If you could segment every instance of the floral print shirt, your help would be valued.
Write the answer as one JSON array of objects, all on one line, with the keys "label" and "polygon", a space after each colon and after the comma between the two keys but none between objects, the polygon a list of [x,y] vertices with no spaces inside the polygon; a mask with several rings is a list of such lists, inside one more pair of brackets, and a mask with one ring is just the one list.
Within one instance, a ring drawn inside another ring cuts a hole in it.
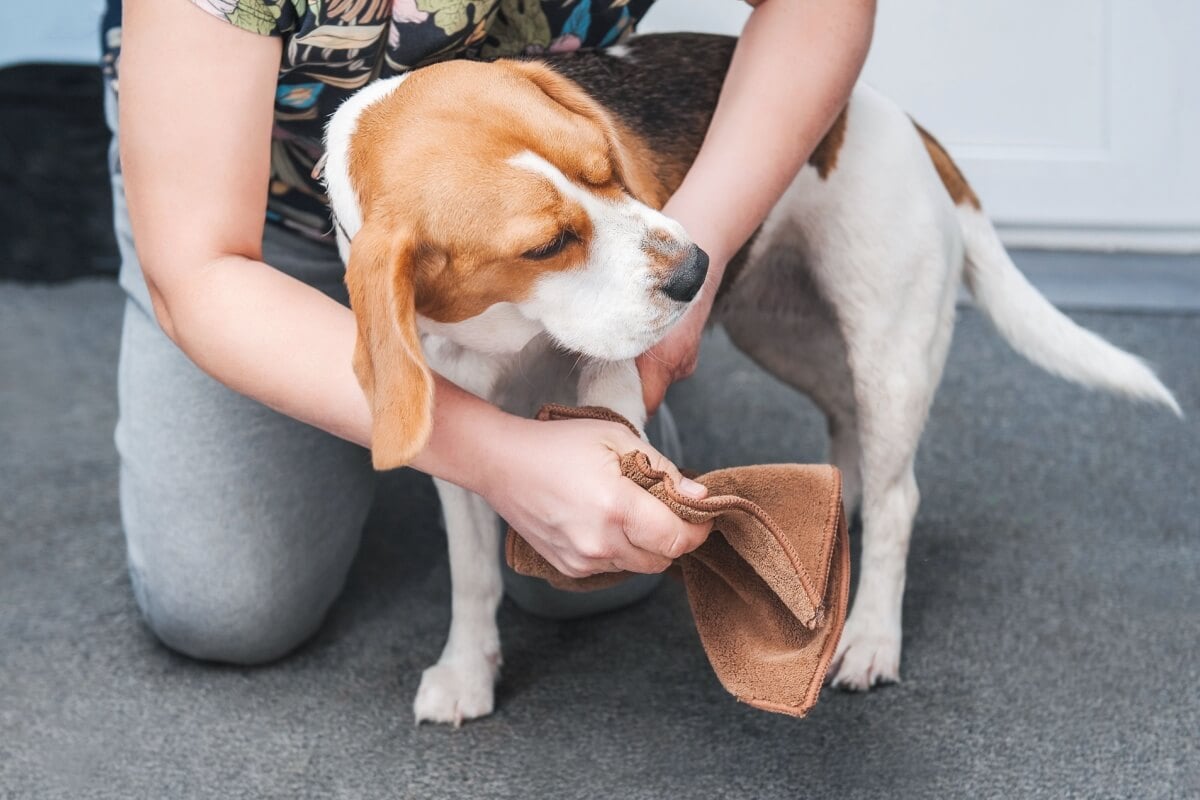
[{"label": "floral print shirt", "polygon": [[[458,57],[482,58],[610,46],[627,36],[654,0],[189,0],[203,10],[250,32],[281,37],[284,45],[275,101],[275,123],[271,146],[271,182],[268,203],[268,219],[318,239],[330,239],[331,227],[327,202],[321,184],[311,173],[321,155],[325,122],[347,96],[376,78],[398,74],[435,61]],[[109,0],[103,33],[105,71],[116,89],[120,45],[120,0]]]}]

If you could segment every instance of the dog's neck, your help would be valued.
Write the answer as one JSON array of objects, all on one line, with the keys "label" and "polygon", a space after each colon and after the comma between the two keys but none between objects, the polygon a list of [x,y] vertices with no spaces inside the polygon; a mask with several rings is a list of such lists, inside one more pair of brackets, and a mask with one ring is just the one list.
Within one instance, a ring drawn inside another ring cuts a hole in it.
[{"label": "dog's neck", "polygon": [[574,405],[583,402],[618,408],[641,429],[645,421],[639,381],[631,362],[608,362],[568,352],[557,346],[540,324],[525,317],[512,304],[498,304],[476,318],[450,324],[419,318],[423,349],[430,368],[466,390],[515,414],[528,416],[544,403],[553,402]]},{"label": "dog's neck", "polygon": [[438,322],[424,317],[419,317],[419,328],[422,334],[438,336],[467,350],[486,355],[502,356],[520,353],[535,337],[546,332],[541,323],[527,318],[513,303],[498,303],[489,307],[481,314],[459,322],[449,323]]},{"label": "dog's neck", "polygon": [[454,323],[438,322],[419,315],[418,325],[427,362],[433,370],[479,397],[492,401],[506,382],[506,378],[527,348],[548,340],[540,323],[529,319],[512,303],[499,303],[490,307],[482,314]]}]

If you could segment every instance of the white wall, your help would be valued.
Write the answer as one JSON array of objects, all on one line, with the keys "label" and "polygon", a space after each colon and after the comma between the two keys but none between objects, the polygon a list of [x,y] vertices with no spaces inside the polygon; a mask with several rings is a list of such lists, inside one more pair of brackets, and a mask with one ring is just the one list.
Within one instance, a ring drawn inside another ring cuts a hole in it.
[{"label": "white wall", "polygon": [[[1200,2],[1194,0],[886,0],[880,0],[875,37],[863,78],[898,102],[939,137],[959,162],[1010,245],[1158,252],[1200,252],[1200,25]],[[642,30],[706,30],[736,34],[747,11],[733,0],[660,0]]]},{"label": "white wall", "polygon": [[102,0],[7,0],[3,4],[4,24],[0,26],[0,66],[29,61],[57,61],[98,64],[100,50],[99,39],[99,24],[104,4]]},{"label": "white wall", "polygon": [[1006,0],[881,0],[876,41],[865,72],[866,79],[892,96],[943,139],[973,183],[1009,244],[1094,249],[1200,252],[1200,90],[1196,82],[1200,72],[1200,4],[1193,0]]},{"label": "white wall", "polygon": [[740,0],[658,0],[648,13],[638,30],[644,33],[667,31],[686,31],[712,33],[737,34],[750,12],[750,7]]}]

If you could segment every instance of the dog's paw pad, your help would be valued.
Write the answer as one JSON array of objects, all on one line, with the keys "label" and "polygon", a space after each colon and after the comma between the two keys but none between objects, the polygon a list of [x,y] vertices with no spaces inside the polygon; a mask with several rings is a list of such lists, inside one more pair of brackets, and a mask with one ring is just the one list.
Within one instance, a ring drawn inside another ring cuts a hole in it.
[{"label": "dog's paw pad", "polygon": [[453,724],[456,728],[465,720],[474,719],[490,714],[493,710],[497,658],[482,657],[468,661],[451,661],[439,662],[424,671],[414,702],[414,714],[417,725],[424,721]]},{"label": "dog's paw pad", "polygon": [[835,688],[851,691],[866,691],[877,685],[900,682],[899,667],[901,646],[899,637],[875,632],[853,631],[848,624],[840,642],[829,672],[828,683]]}]

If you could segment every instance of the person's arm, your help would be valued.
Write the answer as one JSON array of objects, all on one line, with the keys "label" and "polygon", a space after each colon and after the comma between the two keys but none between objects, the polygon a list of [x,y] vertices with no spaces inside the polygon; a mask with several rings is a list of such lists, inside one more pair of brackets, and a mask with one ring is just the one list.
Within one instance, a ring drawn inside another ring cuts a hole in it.
[{"label": "person's arm", "polygon": [[[120,150],[135,242],[157,318],[167,335],[201,368],[226,385],[285,414],[362,445],[370,446],[371,413],[351,367],[356,330],[352,312],[316,290],[262,262],[261,249],[267,194],[274,94],[281,51],[280,40],[239,30],[179,0],[125,0],[120,92]],[[438,377],[433,436],[412,466],[483,494],[555,566],[574,576],[620,568],[648,572],[664,569],[670,558],[698,546],[709,529],[683,523],[664,505],[619,474],[618,454],[639,447],[676,476],[678,471],[621,426],[599,423],[541,423],[516,419]]]},{"label": "person's arm", "polygon": [[766,216],[803,165],[846,102],[864,62],[873,31],[875,0],[758,0],[740,38],[706,137],[691,169],[663,212],[680,222],[710,257],[710,269],[703,289],[688,312],[667,337],[638,360],[648,412],[656,410],[671,382],[689,376],[695,367],[702,332],[727,264]]}]

